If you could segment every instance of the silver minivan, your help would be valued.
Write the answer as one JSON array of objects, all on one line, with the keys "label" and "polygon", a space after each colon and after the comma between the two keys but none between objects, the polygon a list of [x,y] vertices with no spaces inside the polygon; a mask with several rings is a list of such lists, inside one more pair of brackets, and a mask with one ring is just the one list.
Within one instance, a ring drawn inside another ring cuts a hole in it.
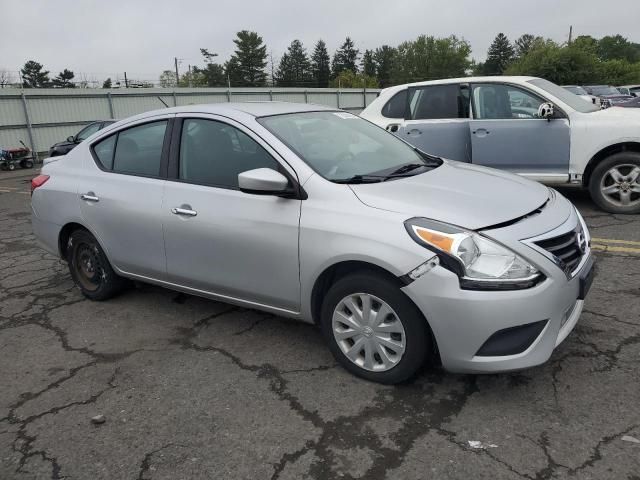
[{"label": "silver minivan", "polygon": [[356,375],[379,382],[394,383],[409,379],[428,360],[455,372],[494,372],[526,368],[545,362],[577,323],[593,274],[589,234],[580,214],[562,195],[542,185],[508,173],[437,158],[420,151],[373,124],[349,113],[312,105],[260,102],[179,107],[146,113],[116,123],[93,135],[65,156],[49,161],[32,183],[32,217],[34,233],[43,247],[67,261],[72,277],[86,298],[104,301],[121,291],[131,279],[318,324],[338,362]]}]

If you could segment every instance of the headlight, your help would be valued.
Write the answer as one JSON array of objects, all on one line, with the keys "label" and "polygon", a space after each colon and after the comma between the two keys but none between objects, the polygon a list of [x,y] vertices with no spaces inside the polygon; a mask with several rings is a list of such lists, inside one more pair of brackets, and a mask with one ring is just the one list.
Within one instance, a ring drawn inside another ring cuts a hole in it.
[{"label": "headlight", "polygon": [[460,278],[461,288],[468,289],[493,290],[507,290],[529,288],[535,285],[545,277],[535,267],[511,250],[475,232],[469,231],[447,224],[422,218],[413,218],[405,222],[405,226],[408,232],[416,242],[438,254],[440,258],[440,264],[457,274]]}]

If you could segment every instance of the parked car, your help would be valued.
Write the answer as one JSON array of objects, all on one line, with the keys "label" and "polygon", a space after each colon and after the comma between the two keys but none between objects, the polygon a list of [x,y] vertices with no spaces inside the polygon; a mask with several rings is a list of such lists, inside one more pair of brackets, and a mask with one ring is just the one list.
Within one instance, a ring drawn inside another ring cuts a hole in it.
[{"label": "parked car", "polygon": [[621,94],[633,96],[635,97],[640,96],[640,85],[628,85],[626,86],[622,86],[616,87],[617,89]]},{"label": "parked car", "polygon": [[584,90],[581,86],[573,85],[566,85],[561,87],[574,94],[579,96],[585,100],[591,103],[596,105],[600,105],[600,101],[598,97],[588,94],[586,90]]},{"label": "parked car", "polygon": [[584,89],[591,95],[597,96],[605,107],[614,106],[633,98],[631,95],[623,94],[615,87],[606,85],[593,85],[589,86],[584,86]]},{"label": "parked car", "polygon": [[65,155],[83,141],[96,132],[115,122],[115,120],[102,120],[98,121],[94,121],[80,130],[76,135],[70,136],[64,141],[54,144],[49,150],[49,157],[53,157],[63,155]]},{"label": "parked car", "polygon": [[616,105],[617,107],[632,108],[640,108],[640,97],[635,97],[625,102],[619,103],[621,104]]},{"label": "parked car", "polygon": [[406,141],[431,154],[460,161],[507,170],[547,184],[570,184],[588,188],[594,201],[604,210],[616,213],[640,213],[640,112],[629,109],[601,109],[580,99],[559,86],[543,79],[531,77],[474,77],[433,81],[397,86],[386,89],[361,113],[362,117],[387,129]]},{"label": "parked car", "polygon": [[444,160],[426,154],[351,113],[305,104],[258,102],[176,107],[135,116],[99,131],[67,155],[45,165],[32,183],[32,218],[35,235],[44,248],[66,260],[76,285],[88,299],[105,300],[123,288],[126,278],[153,283],[177,290],[319,324],[335,357],[348,371],[376,382],[395,383],[411,377],[429,357],[454,372],[491,372],[520,369],[544,363],[577,323],[593,274],[589,233],[579,213],[562,195],[542,185],[505,172]]}]

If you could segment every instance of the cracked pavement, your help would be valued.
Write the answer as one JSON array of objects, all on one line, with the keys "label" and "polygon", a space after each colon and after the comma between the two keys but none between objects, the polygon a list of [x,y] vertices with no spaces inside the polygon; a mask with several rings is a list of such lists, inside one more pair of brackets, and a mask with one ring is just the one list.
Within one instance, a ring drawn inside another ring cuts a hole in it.
[{"label": "cracked pavement", "polygon": [[[365,478],[370,479],[480,478],[503,479],[640,479],[640,444],[622,440],[622,436],[640,437],[640,255],[596,252],[598,273],[578,326],[544,366],[516,373],[478,376],[453,375],[434,368],[426,369],[411,383],[394,387],[378,385],[355,378],[336,365],[315,327],[267,314],[140,284],[110,302],[96,303],[85,300],[73,285],[65,264],[37,247],[30,228],[28,182],[32,172],[0,175],[0,185],[10,192],[0,194],[0,479],[176,479],[180,478],[283,479]],[[640,241],[640,216],[609,215],[595,210],[583,192],[563,190],[582,210],[594,237]],[[90,422],[94,415],[105,415],[105,424]],[[472,439],[491,447],[470,448]]]}]

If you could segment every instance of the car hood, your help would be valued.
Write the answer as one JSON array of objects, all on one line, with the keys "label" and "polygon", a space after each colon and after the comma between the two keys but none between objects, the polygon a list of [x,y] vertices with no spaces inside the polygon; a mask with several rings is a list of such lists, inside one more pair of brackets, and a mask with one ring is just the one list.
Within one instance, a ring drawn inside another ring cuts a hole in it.
[{"label": "car hood", "polygon": [[540,184],[515,175],[493,169],[447,160],[439,167],[424,173],[405,178],[378,183],[349,185],[361,202],[371,207],[406,214],[407,218],[418,216],[433,219],[471,229],[478,229],[513,220],[531,213],[543,205],[549,198],[549,189]]}]

